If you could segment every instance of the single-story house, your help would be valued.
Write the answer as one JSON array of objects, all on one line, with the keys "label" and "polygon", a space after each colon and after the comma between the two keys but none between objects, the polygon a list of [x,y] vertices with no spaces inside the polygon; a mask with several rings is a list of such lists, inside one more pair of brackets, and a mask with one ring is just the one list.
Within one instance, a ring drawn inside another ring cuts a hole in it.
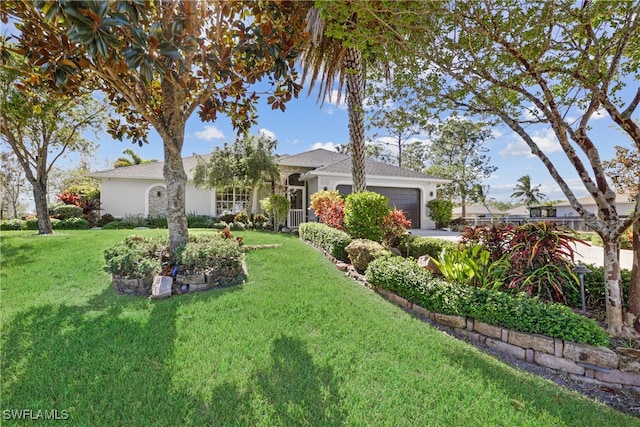
[{"label": "single-story house", "polygon": [[[635,202],[631,201],[627,194],[617,193],[615,202],[618,215],[625,216],[634,210],[635,206]],[[579,217],[579,215],[573,208],[569,201],[564,201],[566,202],[559,203],[553,206],[556,210],[556,217]],[[597,213],[597,207],[592,197],[589,195],[578,199],[578,200],[586,210],[593,213]]]},{"label": "single-story house", "polygon": [[[291,201],[291,209],[287,223],[287,227],[294,228],[303,222],[317,220],[309,209],[311,195],[320,190],[337,190],[344,194],[350,193],[352,188],[351,157],[320,148],[294,155],[285,155],[277,157],[276,161],[280,167],[283,189]],[[166,212],[166,188],[163,175],[163,162],[153,162],[92,173],[91,176],[101,181],[101,205],[103,212],[118,217],[129,215],[157,216]],[[437,186],[450,181],[421,173],[367,159],[365,165],[367,189],[388,196],[391,205],[403,210],[412,223],[412,228],[434,229],[436,224],[429,218],[426,203],[436,197]],[[266,185],[254,194],[250,194],[246,189],[234,188],[200,189],[193,184],[193,173],[199,157],[206,159],[209,155],[185,157],[183,162],[188,179],[185,196],[186,212],[204,215],[218,216],[247,210],[251,199],[254,212],[259,209],[259,200],[269,195],[271,191],[271,185]]]},{"label": "single-story house", "polygon": [[[465,205],[465,211],[466,218],[501,218],[505,217],[509,214],[496,208],[487,209],[484,205],[472,205]],[[452,215],[454,218],[458,218],[462,216],[462,206],[457,206],[452,209]]]}]

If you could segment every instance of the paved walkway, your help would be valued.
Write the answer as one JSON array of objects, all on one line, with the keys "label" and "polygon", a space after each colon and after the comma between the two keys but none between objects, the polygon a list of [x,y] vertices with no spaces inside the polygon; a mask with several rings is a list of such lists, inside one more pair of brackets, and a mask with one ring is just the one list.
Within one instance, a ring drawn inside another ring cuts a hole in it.
[{"label": "paved walkway", "polygon": [[[604,257],[602,247],[594,246],[587,246],[579,244],[576,249],[577,250],[576,259],[576,263],[593,264],[598,266],[602,266]],[[459,237],[459,233],[450,231],[438,230],[427,230],[411,229],[410,232],[415,235],[431,237],[454,241],[458,241]],[[621,268],[631,270],[632,266],[633,254],[633,250],[621,250],[620,257]]]}]

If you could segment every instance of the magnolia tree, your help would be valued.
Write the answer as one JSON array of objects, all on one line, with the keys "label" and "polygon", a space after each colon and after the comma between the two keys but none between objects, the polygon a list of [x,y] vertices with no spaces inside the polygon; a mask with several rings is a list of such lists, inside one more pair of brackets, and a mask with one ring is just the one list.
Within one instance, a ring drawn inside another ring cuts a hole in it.
[{"label": "magnolia tree", "polygon": [[[632,119],[640,100],[638,84],[640,59],[640,1],[614,2],[560,0],[523,2],[478,0],[473,2],[455,1],[431,2],[362,2],[356,4],[359,20],[358,31],[361,39],[366,39],[367,32],[380,39],[381,32],[366,29],[385,27],[384,37],[396,40],[396,48],[381,52],[381,58],[391,64],[387,89],[370,94],[373,101],[402,101],[407,108],[429,110],[445,114],[451,110],[503,122],[521,138],[557,183],[573,207],[604,242],[604,264],[608,331],[618,334],[625,332],[618,251],[621,234],[640,218],[640,198],[636,197],[636,206],[629,216],[621,217],[616,210],[615,192],[607,178],[600,151],[609,141],[597,140],[591,125],[595,118],[603,115],[629,138],[629,146],[640,148],[640,125]],[[543,128],[552,130],[566,159],[595,203],[598,211],[590,212],[579,201],[567,180],[567,175],[536,140],[534,131]]]},{"label": "magnolia tree", "polygon": [[302,41],[306,13],[311,4],[304,2],[263,1],[247,2],[168,0],[157,2],[133,0],[113,2],[77,1],[72,2],[6,1],[0,5],[4,23],[10,16],[17,24],[17,52],[39,67],[34,79],[42,80],[62,91],[71,92],[86,84],[102,91],[115,106],[118,116],[109,122],[109,132],[118,139],[131,139],[134,143],[144,144],[149,128],[155,129],[164,143],[164,174],[167,190],[167,210],[170,248],[174,251],[189,240],[185,208],[185,189],[187,178],[182,161],[182,153],[186,122],[196,110],[203,121],[215,121],[219,113],[228,115],[236,128],[243,132],[256,120],[256,103],[260,95],[256,86],[269,93],[268,102],[272,107],[284,110],[286,102],[298,94],[300,88],[293,65],[298,56],[298,44]]}]

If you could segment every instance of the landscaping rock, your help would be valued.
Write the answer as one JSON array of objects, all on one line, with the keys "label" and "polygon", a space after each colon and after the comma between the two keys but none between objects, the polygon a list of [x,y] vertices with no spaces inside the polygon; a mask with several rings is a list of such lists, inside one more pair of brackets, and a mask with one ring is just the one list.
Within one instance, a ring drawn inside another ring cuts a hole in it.
[{"label": "landscaping rock", "polygon": [[438,313],[434,313],[434,320],[440,324],[446,326],[457,328],[466,328],[466,317],[457,316],[451,315],[446,315]]},{"label": "landscaping rock", "polygon": [[527,349],[527,348],[545,352],[550,354],[554,354],[554,342],[553,338],[541,335],[536,335],[512,330],[509,332],[508,343]]},{"label": "landscaping rock", "polygon": [[631,348],[618,347],[616,350],[619,356],[619,369],[622,371],[638,374],[640,374],[640,350]]},{"label": "landscaping rock", "polygon": [[173,282],[173,278],[168,276],[155,276],[153,281],[152,286],[151,298],[155,299],[160,298],[167,297],[171,296]]},{"label": "landscaping rock", "polygon": [[484,323],[476,320],[474,323],[474,329],[475,331],[492,338],[502,339],[502,328],[500,327]]},{"label": "landscaping rock", "polygon": [[570,342],[565,342],[563,356],[564,358],[579,362],[587,363],[606,368],[618,369],[619,361],[619,356],[611,350],[603,346],[598,347]]},{"label": "landscaping rock", "polygon": [[117,292],[124,295],[147,296],[151,294],[151,287],[153,279],[152,277],[138,278],[129,278],[112,275],[112,285]]},{"label": "landscaping rock", "polygon": [[542,352],[536,351],[534,355],[534,362],[542,366],[561,371],[579,375],[583,376],[585,372],[585,368],[577,365],[575,362],[561,358]]},{"label": "landscaping rock", "polygon": [[440,275],[441,273],[438,266],[437,266],[432,258],[428,255],[423,255],[418,258],[417,262],[420,267],[425,269],[433,273],[433,274]]}]

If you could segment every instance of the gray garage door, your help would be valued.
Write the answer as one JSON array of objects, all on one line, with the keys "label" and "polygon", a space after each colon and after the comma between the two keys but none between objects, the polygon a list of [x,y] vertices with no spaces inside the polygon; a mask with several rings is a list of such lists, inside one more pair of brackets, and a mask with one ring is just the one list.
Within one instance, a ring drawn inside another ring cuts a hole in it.
[{"label": "gray garage door", "polygon": [[[378,187],[368,186],[367,190],[381,194],[389,198],[390,202],[390,206],[402,210],[407,218],[411,220],[411,228],[420,228],[420,189],[404,188]],[[339,185],[337,189],[341,194],[345,195],[351,193],[352,186],[348,185]]]}]

